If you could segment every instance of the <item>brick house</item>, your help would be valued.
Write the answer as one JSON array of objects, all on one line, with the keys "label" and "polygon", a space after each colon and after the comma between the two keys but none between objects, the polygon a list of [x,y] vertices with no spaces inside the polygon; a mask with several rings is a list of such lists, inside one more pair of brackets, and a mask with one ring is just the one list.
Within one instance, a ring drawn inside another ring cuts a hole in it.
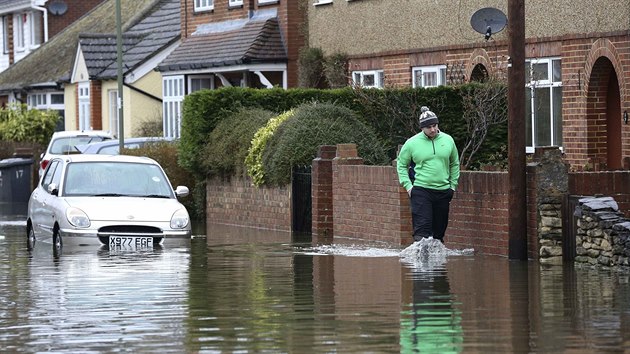
[{"label": "brick house", "polygon": [[[630,7],[626,1],[617,0],[589,1],[559,0],[552,6],[544,2],[525,2],[527,112],[526,121],[527,152],[532,153],[537,146],[560,146],[573,170],[601,170],[629,168],[630,156],[630,124],[627,119],[630,108]],[[507,2],[479,0],[460,2],[391,0],[387,1],[343,0],[315,0],[307,9],[309,45],[323,50],[326,56],[338,52],[349,55],[350,80],[357,84],[374,87],[395,86],[427,87],[462,83],[490,76],[505,76],[508,64],[507,29],[493,35],[487,40],[470,26],[471,17],[478,10],[491,6],[507,14]]]},{"label": "brick house", "polygon": [[184,96],[201,89],[211,89],[229,86],[262,88],[279,87],[288,88],[297,86],[297,63],[298,51],[304,44],[304,8],[307,0],[181,0],[181,22],[182,44],[157,67],[163,76],[163,115],[165,136],[179,137],[180,133],[182,104]]}]

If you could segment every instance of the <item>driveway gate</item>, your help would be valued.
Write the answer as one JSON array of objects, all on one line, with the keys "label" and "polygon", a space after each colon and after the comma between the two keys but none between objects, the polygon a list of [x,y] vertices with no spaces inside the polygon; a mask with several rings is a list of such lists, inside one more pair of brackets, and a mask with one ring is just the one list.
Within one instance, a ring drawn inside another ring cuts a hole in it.
[{"label": "driveway gate", "polygon": [[292,231],[300,233],[311,233],[312,229],[312,207],[311,184],[311,166],[304,166],[294,167],[292,173]]}]

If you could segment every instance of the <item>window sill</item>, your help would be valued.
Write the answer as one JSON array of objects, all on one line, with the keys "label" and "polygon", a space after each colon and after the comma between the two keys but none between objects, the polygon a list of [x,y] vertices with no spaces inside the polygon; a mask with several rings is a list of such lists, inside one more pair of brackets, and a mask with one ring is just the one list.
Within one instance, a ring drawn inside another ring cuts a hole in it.
[{"label": "window sill", "polygon": [[333,2],[333,0],[321,0],[313,4],[314,6],[331,5]]}]

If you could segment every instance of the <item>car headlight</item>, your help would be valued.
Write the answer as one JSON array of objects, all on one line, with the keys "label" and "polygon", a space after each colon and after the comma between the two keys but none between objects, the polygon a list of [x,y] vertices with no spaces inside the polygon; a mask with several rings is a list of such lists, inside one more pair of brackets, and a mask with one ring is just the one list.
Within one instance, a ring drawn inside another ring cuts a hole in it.
[{"label": "car headlight", "polygon": [[171,218],[171,220],[170,225],[172,229],[182,229],[186,227],[188,225],[189,221],[189,216],[186,210],[184,209],[180,209],[175,212]]},{"label": "car headlight", "polygon": [[80,209],[73,207],[71,207],[66,210],[66,217],[69,223],[74,226],[80,228],[86,228],[90,226],[90,221],[86,213]]}]

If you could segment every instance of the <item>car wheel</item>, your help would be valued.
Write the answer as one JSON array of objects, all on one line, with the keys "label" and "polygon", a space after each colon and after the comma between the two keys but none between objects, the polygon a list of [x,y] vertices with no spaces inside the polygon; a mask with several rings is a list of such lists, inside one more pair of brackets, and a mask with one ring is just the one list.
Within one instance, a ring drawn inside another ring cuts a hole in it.
[{"label": "car wheel", "polygon": [[62,251],[63,245],[62,237],[61,236],[58,230],[55,230],[53,234],[53,255],[56,257],[60,256]]},{"label": "car wheel", "polygon": [[33,228],[31,227],[29,227],[27,233],[27,250],[31,251],[34,247],[36,240]]}]

